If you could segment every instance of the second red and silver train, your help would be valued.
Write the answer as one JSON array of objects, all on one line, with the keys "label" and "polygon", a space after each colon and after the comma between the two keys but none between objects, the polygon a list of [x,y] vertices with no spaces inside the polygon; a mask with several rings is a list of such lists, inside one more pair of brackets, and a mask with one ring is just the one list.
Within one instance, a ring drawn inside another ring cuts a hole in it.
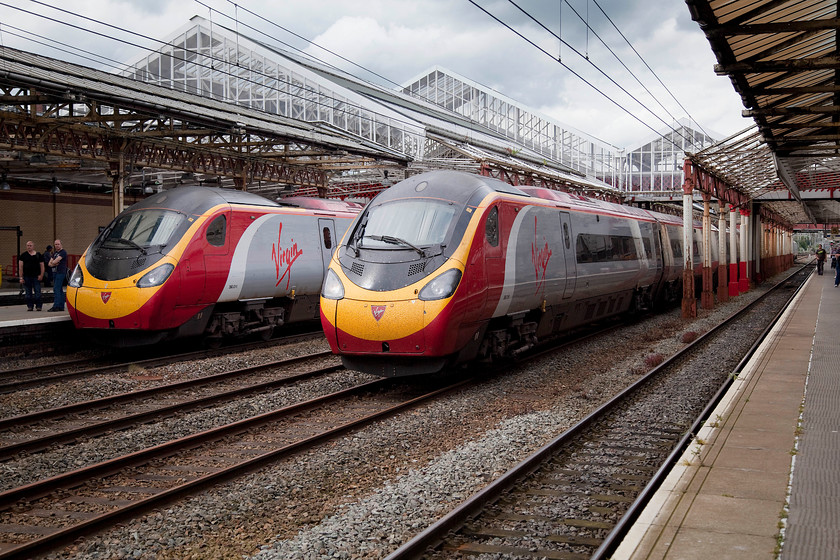
[{"label": "second red and silver train", "polygon": [[[682,218],[541,188],[512,186],[495,179],[453,171],[434,171],[409,178],[380,193],[356,218],[331,260],[320,299],[321,321],[331,348],[348,367],[382,376],[431,374],[453,364],[514,356],[543,339],[602,318],[679,299],[682,295],[683,252]],[[701,264],[699,224],[694,233],[693,261]],[[713,270],[717,267],[716,243],[712,243]]]}]

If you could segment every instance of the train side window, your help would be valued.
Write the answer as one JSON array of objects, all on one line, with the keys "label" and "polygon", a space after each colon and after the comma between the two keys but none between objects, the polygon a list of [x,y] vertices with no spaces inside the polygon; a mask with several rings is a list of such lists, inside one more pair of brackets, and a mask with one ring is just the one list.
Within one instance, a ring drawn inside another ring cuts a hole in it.
[{"label": "train side window", "polygon": [[494,206],[488,214],[485,227],[486,234],[486,238],[489,244],[494,247],[498,246],[499,242],[498,212],[498,207]]},{"label": "train side window", "polygon": [[682,244],[680,241],[675,239],[671,239],[672,251],[675,259],[683,257]]},{"label": "train side window", "polygon": [[323,227],[323,236],[324,248],[328,249],[332,249],[332,243],[331,232],[328,227]]},{"label": "train side window", "polygon": [[651,239],[648,237],[643,237],[642,241],[643,243],[643,248],[645,252],[645,258],[650,258],[650,257],[653,253],[651,242]]},{"label": "train side window", "polygon": [[567,223],[563,223],[563,229],[565,244],[566,249],[570,249],[571,245],[570,238],[570,234],[569,227]]},{"label": "train side window", "polygon": [[218,247],[224,245],[226,233],[226,219],[225,215],[220,215],[213,220],[208,227],[206,233],[206,238],[209,244]]},{"label": "train side window", "polygon": [[576,259],[578,263],[593,263],[623,260],[627,261],[639,259],[634,240],[631,236],[592,234],[581,234],[577,236],[576,249]]}]

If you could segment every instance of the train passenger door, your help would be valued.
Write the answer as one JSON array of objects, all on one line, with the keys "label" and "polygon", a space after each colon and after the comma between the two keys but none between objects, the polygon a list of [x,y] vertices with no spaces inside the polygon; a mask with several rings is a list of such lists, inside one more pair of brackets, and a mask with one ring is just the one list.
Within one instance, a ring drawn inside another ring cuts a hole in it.
[{"label": "train passenger door", "polygon": [[485,288],[487,292],[487,300],[495,305],[503,290],[505,278],[505,269],[503,257],[504,244],[502,243],[501,220],[499,205],[495,205],[487,211],[485,222],[484,261],[485,276]]},{"label": "train passenger door", "polygon": [[336,246],[335,230],[334,219],[318,218],[318,225],[323,266],[322,277],[326,270],[329,266],[331,258]]},{"label": "train passenger door", "polygon": [[566,274],[565,275],[565,283],[562,298],[565,299],[572,297],[575,289],[577,273],[576,270],[576,249],[574,241],[574,237],[571,226],[570,213],[561,211],[560,216],[562,240],[564,252]]},{"label": "train passenger door", "polygon": [[230,265],[228,256],[231,233],[231,213],[226,211],[214,217],[207,226],[203,247],[203,262],[205,269],[205,280],[206,284],[200,292],[200,303],[212,303],[216,301],[225,283]]},{"label": "train passenger door", "polygon": [[207,287],[207,275],[213,275],[215,268],[223,268],[225,264],[216,264],[213,260],[213,255],[217,255],[220,247],[225,255],[227,251],[227,218],[225,213],[216,216],[206,224],[198,236],[191,241],[185,250],[178,265],[181,285],[177,296],[176,305],[187,306],[213,302],[206,297]]},{"label": "train passenger door", "polygon": [[653,260],[657,273],[657,284],[665,275],[665,270],[664,253],[662,245],[662,234],[661,229],[658,224],[654,224],[651,226],[650,235],[653,243],[652,254],[648,254],[648,258]]}]

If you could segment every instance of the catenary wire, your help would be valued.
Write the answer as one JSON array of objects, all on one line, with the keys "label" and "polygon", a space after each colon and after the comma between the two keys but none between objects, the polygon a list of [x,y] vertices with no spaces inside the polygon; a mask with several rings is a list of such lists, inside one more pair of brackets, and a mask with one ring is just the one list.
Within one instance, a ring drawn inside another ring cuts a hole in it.
[{"label": "catenary wire", "polygon": [[[394,81],[343,56],[304,37],[242,6],[239,6],[239,8],[262,21],[306,42],[344,61],[389,83],[402,89],[402,85]],[[313,56],[311,58],[322,63],[326,62]],[[312,56],[301,50],[295,49],[307,56]],[[230,4],[237,5],[230,0],[225,0]],[[199,0],[193,0],[196,2],[203,5]],[[252,26],[247,27],[254,29]],[[291,48],[295,48],[290,45]]]},{"label": "catenary wire", "polygon": [[[103,25],[128,33],[130,33],[136,36],[142,37],[148,40],[155,41],[162,44],[167,44],[162,41],[149,37],[143,35],[132,31],[120,28],[120,27],[105,23],[76,13],[66,10],[45,4],[36,0],[33,0],[33,2],[67,13],[86,19],[90,21],[95,22],[101,25]],[[70,25],[72,24],[67,24],[73,27],[94,33],[101,36],[114,40],[122,42],[126,44],[132,45],[148,51],[157,52],[153,49],[132,43],[123,39],[119,39],[115,37],[105,34],[92,31],[86,28],[79,28],[81,27]],[[40,14],[34,14],[47,19],[61,23],[66,24],[66,22],[47,17]],[[374,115],[379,115],[375,111],[371,111],[370,109],[364,108],[367,112]],[[267,88],[265,89],[272,89],[277,90],[278,88],[267,86],[264,84],[259,84],[262,86]],[[400,120],[389,115],[389,119],[395,122],[400,122]],[[334,111],[339,113],[342,111],[333,107],[328,105],[329,108]],[[250,81],[254,84],[253,80],[246,80],[240,76],[236,76],[237,78],[247,82]],[[303,97],[299,95],[296,95],[291,92],[287,94],[291,97]],[[224,74],[232,76],[233,74],[229,72],[217,71],[221,74]],[[12,8],[21,9],[14,6],[8,6],[8,4],[0,3],[0,5],[5,5]],[[473,121],[472,123],[478,127],[482,126],[480,124]],[[221,12],[217,11],[217,13],[221,13],[226,17],[230,18],[230,16]],[[300,88],[302,89],[307,90],[314,92],[311,88]],[[652,130],[655,130],[648,126],[640,120],[640,122]],[[318,104],[318,102],[312,100],[308,100],[313,103]],[[24,12],[32,14],[33,13],[23,9]],[[469,117],[462,115],[462,117],[469,120]],[[578,75],[573,71],[567,67],[573,74]],[[409,131],[404,131],[408,134],[412,133]],[[214,57],[208,57],[212,60]],[[283,30],[285,28],[279,27]],[[346,103],[348,101],[342,100]],[[321,103],[320,103],[320,105],[325,105]],[[408,123],[411,124],[416,124],[414,123]],[[202,65],[205,67],[207,65]],[[634,118],[636,118],[634,114]]]},{"label": "catenary wire", "polygon": [[[290,91],[285,93],[279,88],[264,84],[252,79],[248,79],[232,72],[225,71],[209,66],[172,55],[174,59],[192,64],[256,85],[294,97],[305,100],[310,103],[327,108],[338,113],[353,115],[352,110],[356,109],[409,127],[418,127],[418,123],[414,121],[406,121],[391,115],[385,115],[369,108],[355,105],[345,99],[340,100],[342,104],[346,105],[348,109],[341,109]],[[86,28],[2,2],[0,6],[4,6],[82,31],[90,33],[153,53],[157,52],[152,48],[133,42]],[[166,46],[170,44],[163,41],[111,24],[35,0],[29,0],[35,3],[126,33]],[[306,93],[318,94],[318,97],[323,97],[336,101],[340,101],[335,98],[323,95],[321,91],[305,86],[294,86]],[[476,131],[496,136],[498,135],[481,124],[463,117],[470,122]],[[277,77],[257,72],[252,73],[281,82]],[[225,62],[217,57],[207,56],[212,61]],[[405,129],[406,134],[413,135],[417,134]],[[367,118],[372,122],[377,122],[372,118]],[[287,81],[288,86],[294,85]]]},{"label": "catenary wire", "polygon": [[[564,0],[564,3],[568,5],[571,10],[613,56],[616,60],[635,80],[646,92],[669,116],[674,121],[678,120],[667,108],[650,90],[632,70],[624,62],[618,55],[602,38],[590,25],[586,19],[569,3],[569,0]],[[687,114],[692,122],[697,122]]]},{"label": "catenary wire", "polygon": [[[545,30],[560,41],[576,54],[582,58],[624,93],[677,135],[682,136],[685,140],[690,141],[690,139],[659,116],[625,88],[619,84],[610,76],[600,68],[589,58],[588,54],[583,54],[556,34],[528,12],[522,8],[513,0],[507,1]],[[524,39],[526,38],[520,33],[494,16],[491,16],[497,21]],[[544,53],[551,55],[532,42],[527,41]],[[556,61],[571,71],[566,65],[558,60]],[[629,110],[620,105],[619,106],[623,110],[629,113]],[[468,0],[473,4],[479,6],[472,0]],[[489,11],[483,10],[489,15]],[[590,26],[586,23],[588,30]],[[603,94],[600,90],[596,90]]]},{"label": "catenary wire", "polygon": [[709,136],[707,132],[702,127],[690,114],[670,90],[659,77],[656,73],[647,63],[641,55],[635,48],[612,20],[606,13],[602,7],[598,4],[597,0],[593,0],[595,4],[603,14],[643,63],[675,101],[691,120],[694,123],[698,126],[703,133]]},{"label": "catenary wire", "polygon": [[[291,91],[283,92],[280,88],[269,86],[252,79],[247,79],[234,73],[217,69],[212,66],[213,61],[225,62],[217,57],[207,56],[211,61],[211,65],[201,64],[178,57],[173,54],[174,59],[192,63],[219,73],[223,75],[234,77],[247,83],[258,85],[267,89],[284,93],[290,97],[295,97],[306,100],[310,103],[327,108],[334,112],[351,114],[354,108],[365,112],[373,116],[378,116],[393,122],[402,124],[408,127],[418,127],[418,121],[406,121],[391,115],[385,115],[369,108],[355,105],[345,99],[339,100],[349,108],[343,110],[327,104],[307,98],[303,95],[295,94]],[[0,2],[0,6],[4,6],[60,24],[90,33],[153,53],[159,52],[152,48],[107,34],[95,31],[54,18],[2,2]],[[31,2],[116,30],[165,46],[170,46],[164,41],[68,10],[47,4],[38,0],[30,0]],[[505,140],[510,140],[506,137],[498,134],[480,123],[475,121],[464,115],[457,114],[470,123],[470,127],[477,132],[484,133]],[[335,98],[323,95],[323,93],[310,87],[300,86],[300,90],[313,94],[317,93],[319,97],[336,100]],[[253,73],[278,81],[277,77],[258,72]],[[230,19],[234,19],[229,15],[214,9],[209,8]],[[409,136],[418,134],[408,130],[402,131]],[[372,122],[377,122],[373,117],[367,117]],[[335,67],[319,60],[331,68]],[[132,68],[123,64],[122,68]],[[205,3],[197,2],[205,7]],[[195,52],[187,49],[183,50],[190,52]],[[286,45],[294,49],[292,45]],[[69,51],[58,49],[65,52]],[[357,114],[361,118],[365,118]]]},{"label": "catenary wire", "polygon": [[[628,109],[623,106],[585,78],[563,62],[558,60],[554,56],[488,11],[473,0],[467,0],[490,17],[547,56],[567,70],[576,77],[589,86],[617,107],[626,113],[635,120],[659,136],[659,132]],[[665,121],[658,117],[658,119],[671,128]],[[574,50],[571,46],[564,42],[568,46]],[[676,145],[671,139],[670,141]]]}]

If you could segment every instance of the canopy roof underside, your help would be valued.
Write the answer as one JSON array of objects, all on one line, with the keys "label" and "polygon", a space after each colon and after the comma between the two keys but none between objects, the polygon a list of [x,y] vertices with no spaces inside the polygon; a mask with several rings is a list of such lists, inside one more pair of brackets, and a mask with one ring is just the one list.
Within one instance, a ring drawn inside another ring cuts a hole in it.
[{"label": "canopy roof underside", "polygon": [[766,202],[771,208],[794,223],[840,224],[840,202],[834,200],[833,192],[840,184],[840,60],[838,53],[838,0],[685,0],[693,16],[706,35],[717,58],[716,73],[729,76],[745,107],[743,115],[754,119],[756,126],[689,157],[697,164],[751,198]]}]

